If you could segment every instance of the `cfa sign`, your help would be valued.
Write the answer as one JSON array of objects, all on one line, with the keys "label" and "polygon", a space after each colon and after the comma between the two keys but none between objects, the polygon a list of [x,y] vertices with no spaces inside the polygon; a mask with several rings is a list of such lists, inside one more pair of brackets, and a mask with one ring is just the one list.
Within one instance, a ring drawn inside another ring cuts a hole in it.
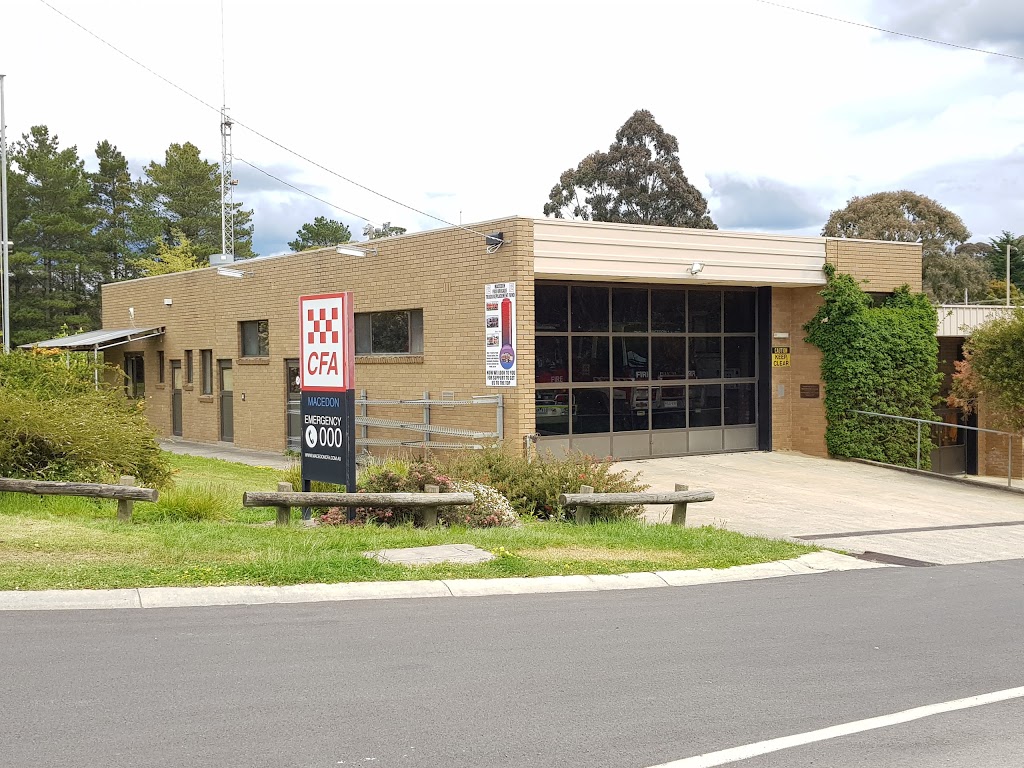
[{"label": "cfa sign", "polygon": [[352,389],[354,369],[354,325],[351,292],[300,297],[301,328],[300,347],[301,362],[300,389],[304,391],[328,391],[339,392]]}]

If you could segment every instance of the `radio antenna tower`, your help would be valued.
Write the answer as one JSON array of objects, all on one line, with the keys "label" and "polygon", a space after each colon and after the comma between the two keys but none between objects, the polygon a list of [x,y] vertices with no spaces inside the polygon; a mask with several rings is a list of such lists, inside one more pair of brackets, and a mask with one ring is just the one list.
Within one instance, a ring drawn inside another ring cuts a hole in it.
[{"label": "radio antenna tower", "polygon": [[234,261],[235,246],[233,189],[237,182],[232,175],[232,139],[231,134],[232,124],[226,103],[226,65],[225,44],[224,1],[220,1],[221,18],[222,46],[222,103],[220,128],[221,136],[221,213],[222,235],[222,252],[226,257],[226,261]]}]

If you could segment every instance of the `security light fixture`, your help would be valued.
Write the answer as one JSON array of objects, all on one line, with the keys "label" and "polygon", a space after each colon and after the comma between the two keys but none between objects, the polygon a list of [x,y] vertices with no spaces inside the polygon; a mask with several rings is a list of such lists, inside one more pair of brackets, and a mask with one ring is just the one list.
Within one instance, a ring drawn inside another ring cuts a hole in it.
[{"label": "security light fixture", "polygon": [[225,267],[218,267],[216,271],[216,275],[237,278],[242,278],[247,274],[241,270]]},{"label": "security light fixture", "polygon": [[697,275],[704,269],[705,265],[703,262],[697,261],[691,265],[688,271],[693,275]]},{"label": "security light fixture", "polygon": [[337,254],[359,257],[370,255],[376,255],[378,252],[375,247],[369,247],[365,249],[344,245],[337,245],[336,250]]},{"label": "security light fixture", "polygon": [[497,232],[485,236],[486,253],[495,253],[504,243],[504,232]]}]

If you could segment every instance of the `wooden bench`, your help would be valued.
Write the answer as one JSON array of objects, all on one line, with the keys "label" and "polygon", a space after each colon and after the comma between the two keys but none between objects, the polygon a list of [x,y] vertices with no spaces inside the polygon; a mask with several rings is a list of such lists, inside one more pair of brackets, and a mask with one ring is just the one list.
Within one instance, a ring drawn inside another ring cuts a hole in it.
[{"label": "wooden bench", "polygon": [[56,495],[114,499],[118,501],[117,512],[117,520],[125,522],[131,521],[133,501],[157,502],[159,495],[157,490],[135,486],[136,479],[132,476],[125,475],[120,477],[118,485],[109,484],[39,481],[0,477],[0,492],[27,493],[37,495]]},{"label": "wooden bench", "polygon": [[579,494],[560,494],[559,503],[566,507],[575,507],[576,523],[585,524],[590,523],[592,509],[596,507],[624,505],[673,504],[671,524],[686,526],[687,503],[712,501],[715,497],[715,492],[708,490],[689,491],[687,485],[675,484],[676,492],[604,493],[595,493],[592,486],[581,486]]},{"label": "wooden bench", "polygon": [[354,493],[294,492],[290,483],[278,483],[278,492],[244,492],[243,497],[243,507],[275,507],[277,511],[277,525],[289,525],[291,518],[291,508],[296,507],[361,507],[368,508],[413,507],[423,510],[423,527],[431,527],[437,524],[439,506],[468,506],[475,502],[474,494],[468,492],[440,493],[438,486],[427,486],[427,493]]}]

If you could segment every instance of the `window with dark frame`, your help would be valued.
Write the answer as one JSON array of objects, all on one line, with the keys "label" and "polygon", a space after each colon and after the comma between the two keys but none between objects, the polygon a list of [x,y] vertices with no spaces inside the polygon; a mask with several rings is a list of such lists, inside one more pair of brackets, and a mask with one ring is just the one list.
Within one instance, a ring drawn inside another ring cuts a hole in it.
[{"label": "window with dark frame", "polygon": [[126,353],[124,360],[125,387],[126,395],[130,398],[137,399],[145,397],[145,388],[144,357],[142,353]]},{"label": "window with dark frame", "polygon": [[423,353],[423,318],[422,309],[414,309],[383,312],[355,313],[356,355],[419,355]]},{"label": "window with dark frame", "polygon": [[158,377],[158,384],[165,384],[165,352],[158,350],[157,353]]},{"label": "window with dark frame", "polygon": [[186,383],[192,385],[194,379],[193,352],[192,350],[185,350],[185,369]]},{"label": "window with dark frame", "polygon": [[213,391],[213,365],[212,350],[201,350],[201,395],[212,395]]},{"label": "window with dark frame", "polygon": [[269,324],[268,320],[255,320],[239,322],[241,357],[269,357]]}]

